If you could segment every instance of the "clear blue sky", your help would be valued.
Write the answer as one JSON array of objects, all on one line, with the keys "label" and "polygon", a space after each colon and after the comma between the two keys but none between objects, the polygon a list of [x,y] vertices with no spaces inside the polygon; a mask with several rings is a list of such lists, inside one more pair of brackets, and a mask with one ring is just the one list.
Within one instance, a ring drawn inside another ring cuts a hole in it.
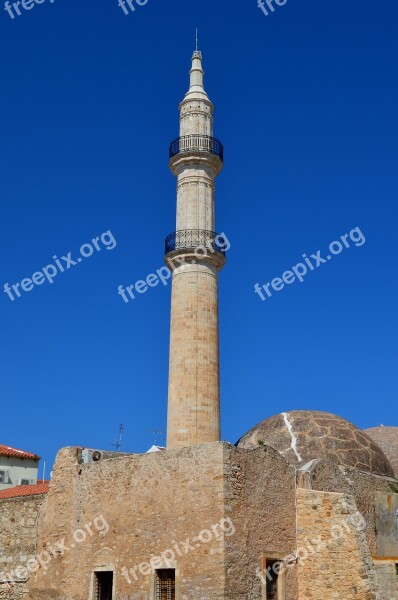
[{"label": "clear blue sky", "polygon": [[[77,444],[108,449],[122,421],[125,426],[125,450],[144,451],[153,443],[152,429],[166,427],[170,287],[159,286],[126,305],[117,294],[117,285],[134,283],[162,266],[164,237],[175,228],[175,179],[168,170],[168,145],[178,134],[178,104],[186,91],[196,25],[205,62],[207,90],[216,107],[215,133],[225,144],[225,168],[217,182],[217,230],[226,232],[232,245],[220,282],[220,317],[223,439],[234,442],[255,423],[275,413],[297,409],[316,409],[340,414],[362,428],[381,424],[398,425],[397,332],[397,1],[351,0],[289,0],[266,18],[255,1],[150,1],[126,17],[116,0],[47,0],[12,20],[0,5],[0,38],[2,62],[1,125],[1,285],[20,282],[70,250],[74,256],[82,244],[110,229],[118,244],[112,251],[102,250],[57,277],[12,301],[1,292],[1,442],[39,453],[50,463],[59,447]],[[302,284],[294,283],[261,303],[253,284],[269,282],[300,261],[303,253],[313,253],[358,226],[367,238],[364,246],[347,249],[309,275]]]}]

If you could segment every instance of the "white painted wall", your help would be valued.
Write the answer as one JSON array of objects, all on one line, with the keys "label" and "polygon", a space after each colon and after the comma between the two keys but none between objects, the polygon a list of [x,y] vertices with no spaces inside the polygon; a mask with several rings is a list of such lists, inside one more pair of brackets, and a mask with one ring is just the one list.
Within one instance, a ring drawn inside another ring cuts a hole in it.
[{"label": "white painted wall", "polygon": [[19,479],[34,480],[37,482],[38,474],[38,468],[39,462],[31,459],[22,459],[14,457],[10,457],[0,456],[0,471],[9,471],[10,475],[9,482],[8,484],[0,484],[0,490],[8,489],[17,485]]}]

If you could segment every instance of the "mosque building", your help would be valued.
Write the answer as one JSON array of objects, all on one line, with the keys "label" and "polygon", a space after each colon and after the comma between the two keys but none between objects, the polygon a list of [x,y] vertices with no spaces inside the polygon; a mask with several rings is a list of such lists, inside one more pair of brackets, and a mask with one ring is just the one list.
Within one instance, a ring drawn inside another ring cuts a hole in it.
[{"label": "mosque building", "polygon": [[141,454],[128,454],[74,447],[59,450],[49,488],[32,494],[0,496],[0,600],[398,600],[398,427],[377,427],[364,432],[338,416],[317,411],[291,411],[266,418],[241,437],[236,444],[221,441],[218,315],[218,277],[226,261],[226,239],[215,231],[215,181],[223,167],[223,145],[213,134],[213,105],[205,90],[201,51],[194,50],[189,89],[180,105],[180,135],[170,146],[170,167],[177,180],[176,231],[166,237],[166,262],[172,273],[167,449]]}]

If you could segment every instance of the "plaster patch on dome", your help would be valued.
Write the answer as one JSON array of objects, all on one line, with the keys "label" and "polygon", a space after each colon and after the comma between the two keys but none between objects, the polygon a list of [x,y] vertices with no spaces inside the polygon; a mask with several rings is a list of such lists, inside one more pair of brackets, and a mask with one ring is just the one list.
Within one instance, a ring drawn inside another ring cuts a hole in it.
[{"label": "plaster patch on dome", "polygon": [[312,459],[312,460],[308,462],[303,466],[300,469],[301,472],[309,472],[312,468],[313,466],[319,462],[319,459]]},{"label": "plaster patch on dome", "polygon": [[285,413],[282,413],[286,427],[291,437],[291,448],[294,452],[299,462],[302,462],[302,459],[297,449],[297,438],[293,430],[293,426],[289,420],[289,418],[288,414],[284,412]]}]

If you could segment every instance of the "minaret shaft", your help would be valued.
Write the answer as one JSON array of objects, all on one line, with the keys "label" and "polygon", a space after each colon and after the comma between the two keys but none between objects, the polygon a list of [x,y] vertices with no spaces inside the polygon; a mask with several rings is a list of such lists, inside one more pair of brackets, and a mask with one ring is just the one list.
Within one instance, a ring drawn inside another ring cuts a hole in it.
[{"label": "minaret shaft", "polygon": [[216,441],[220,438],[219,365],[218,331],[217,274],[208,265],[187,265],[173,272],[170,348],[168,429],[167,446],[171,448]]},{"label": "minaret shaft", "polygon": [[192,229],[214,231],[214,178],[203,169],[197,169],[190,167],[185,170],[178,178],[177,195],[177,208],[176,231]]},{"label": "minaret shaft", "polygon": [[166,261],[172,270],[172,289],[171,314],[167,448],[176,448],[220,440],[220,400],[218,310],[218,272],[224,264],[224,257],[214,240],[214,213],[215,179],[222,167],[222,145],[213,138],[213,107],[203,87],[203,74],[201,52],[195,51],[193,58],[189,90],[180,106],[180,138],[175,143],[175,149],[170,161],[170,166],[177,179],[177,207],[176,230],[171,248],[166,249]]}]

